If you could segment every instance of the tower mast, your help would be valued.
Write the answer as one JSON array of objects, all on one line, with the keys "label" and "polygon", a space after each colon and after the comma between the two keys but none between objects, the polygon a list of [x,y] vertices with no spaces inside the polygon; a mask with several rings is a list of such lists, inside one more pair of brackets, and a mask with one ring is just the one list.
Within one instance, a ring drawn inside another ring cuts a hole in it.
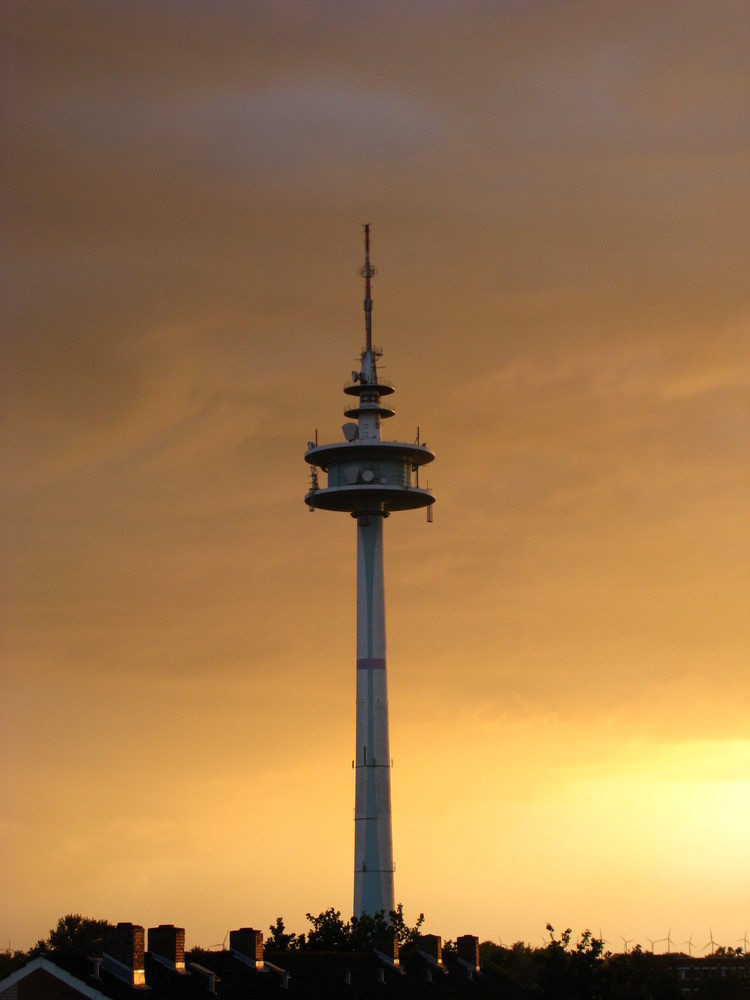
[{"label": "tower mast", "polygon": [[365,318],[366,340],[365,350],[368,352],[372,350],[372,339],[371,335],[372,323],[371,277],[375,276],[376,270],[370,265],[369,248],[369,236],[370,224],[364,224],[365,238],[365,262],[359,273],[365,278],[365,298],[364,302]]},{"label": "tower mast", "polygon": [[[354,915],[385,913],[386,918],[395,909],[391,815],[390,757],[386,658],[383,521],[391,512],[432,506],[434,498],[428,489],[418,487],[417,469],[434,460],[434,454],[426,445],[381,440],[380,421],[394,416],[394,410],[382,401],[394,392],[394,385],[378,376],[376,359],[383,353],[372,344],[371,278],[377,273],[370,262],[370,224],[365,225],[365,261],[359,272],[365,280],[365,345],[361,352],[361,366],[344,388],[345,393],[356,398],[356,405],[348,405],[344,412],[354,422],[343,424],[344,441],[334,444],[309,443],[304,459],[313,467],[312,484],[304,500],[310,509],[348,511],[357,523],[357,600]],[[319,486],[317,468],[328,474],[327,486]]]}]

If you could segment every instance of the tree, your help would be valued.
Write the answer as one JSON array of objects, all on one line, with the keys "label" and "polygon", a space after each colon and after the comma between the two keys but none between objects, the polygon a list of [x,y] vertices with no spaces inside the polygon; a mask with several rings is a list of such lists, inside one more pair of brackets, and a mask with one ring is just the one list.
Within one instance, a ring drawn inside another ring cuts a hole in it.
[{"label": "tree", "polygon": [[340,911],[331,907],[316,916],[309,913],[305,914],[312,927],[307,935],[287,935],[282,917],[277,918],[276,924],[270,928],[272,945],[269,941],[269,950],[284,950],[291,948],[321,951],[369,951],[377,938],[392,932],[401,948],[408,950],[417,947],[420,935],[420,928],[425,919],[422,913],[412,928],[406,923],[403,913],[403,904],[399,904],[387,919],[383,910],[374,915],[364,914],[345,923]]},{"label": "tree", "polygon": [[409,950],[418,948],[420,933],[420,929],[425,919],[424,914],[420,913],[416,923],[412,928],[406,924],[403,913],[403,904],[398,904],[397,909],[390,912],[390,928],[394,933],[401,949]]},{"label": "tree", "polygon": [[270,936],[266,943],[266,947],[269,951],[278,952],[286,952],[292,950],[298,950],[305,944],[305,936],[286,932],[284,922],[282,917],[277,917],[275,924],[270,926]]},{"label": "tree", "polygon": [[[520,995],[532,997],[541,995],[541,988],[537,985],[538,971],[537,951],[522,941],[517,941],[508,948],[490,941],[480,942],[480,960],[484,969],[504,979],[502,996],[513,996]],[[445,947],[443,951],[445,957]]]},{"label": "tree", "polygon": [[559,942],[555,937],[554,927],[548,922],[545,926],[550,938],[550,942],[547,947],[556,950],[566,950],[569,946],[572,933],[571,927],[562,932]]},{"label": "tree", "polygon": [[368,951],[372,948],[376,938],[388,934],[389,926],[382,911],[374,915],[363,914],[359,917],[353,916],[350,923],[350,943],[353,951]]},{"label": "tree", "polygon": [[307,947],[312,950],[327,951],[351,950],[351,928],[349,923],[344,923],[340,912],[332,907],[315,916],[306,912],[306,917],[313,924],[313,929],[307,934]]},{"label": "tree", "polygon": [[55,952],[62,955],[88,956],[101,954],[108,935],[113,926],[107,920],[88,918],[78,914],[68,914],[58,919],[56,927],[50,930],[48,938],[39,940],[29,951],[28,957],[33,958],[48,952]]},{"label": "tree", "polygon": [[94,919],[85,917],[79,914],[67,914],[59,919],[56,928],[50,931],[49,937],[47,942],[49,949],[63,955],[98,955],[102,953],[105,942],[112,926],[107,920]]}]

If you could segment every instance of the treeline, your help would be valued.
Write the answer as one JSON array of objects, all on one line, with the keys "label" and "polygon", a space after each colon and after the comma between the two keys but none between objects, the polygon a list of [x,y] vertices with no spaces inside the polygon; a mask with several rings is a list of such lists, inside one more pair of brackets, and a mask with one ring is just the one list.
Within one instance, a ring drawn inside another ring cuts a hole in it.
[{"label": "treeline", "polygon": [[305,914],[312,927],[306,934],[287,933],[282,916],[278,917],[265,941],[265,951],[276,953],[290,951],[367,951],[374,947],[377,939],[393,933],[401,950],[411,950],[417,947],[425,914],[420,914],[414,926],[410,927],[406,922],[403,912],[403,904],[399,904],[396,910],[391,912],[387,919],[383,911],[374,916],[364,915],[344,921],[339,910],[330,908],[317,915]]},{"label": "treeline", "polygon": [[548,944],[534,948],[520,941],[506,948],[488,941],[480,945],[480,956],[483,967],[488,973],[494,972],[515,989],[515,995],[560,1000],[580,1000],[584,998],[599,998],[609,1000],[676,1000],[683,995],[676,980],[653,955],[638,948],[626,954],[613,955],[605,950],[603,941],[586,929],[574,943],[571,930],[567,928],[558,938],[551,924],[547,924]]},{"label": "treeline", "polygon": [[[548,941],[537,948],[520,941],[506,947],[487,940],[480,944],[480,956],[483,972],[494,979],[506,1000],[526,998],[545,1000],[676,1000],[683,994],[674,972],[669,971],[663,955],[655,955],[637,946],[628,953],[613,954],[605,949],[605,942],[586,929],[575,941],[569,928],[558,936],[551,924],[547,924]],[[304,933],[288,932],[281,916],[270,927],[265,940],[266,953],[276,956],[285,952],[363,952],[372,949],[381,935],[394,934],[404,957],[418,948],[424,917],[422,913],[412,927],[404,919],[402,904],[386,918],[384,914],[343,920],[340,911],[330,908],[317,915],[306,913],[311,928]],[[17,951],[0,954],[0,980],[35,956],[48,952],[58,955],[101,955],[112,926],[108,921],[69,914],[60,918],[55,928],[27,952]],[[750,988],[745,971],[730,968],[727,975],[712,974],[707,968],[693,995],[708,1000],[750,1000]],[[743,949],[720,949],[713,957],[743,958]],[[453,941],[443,943],[443,956],[449,964],[456,950]],[[186,957],[199,961],[208,954],[203,948],[192,948]]]},{"label": "treeline", "polygon": [[0,979],[39,955],[51,952],[63,956],[84,956],[101,955],[108,935],[113,927],[107,920],[90,918],[77,914],[67,914],[59,919],[55,928],[51,929],[47,938],[40,938],[34,946],[27,951],[15,950],[0,954]]}]

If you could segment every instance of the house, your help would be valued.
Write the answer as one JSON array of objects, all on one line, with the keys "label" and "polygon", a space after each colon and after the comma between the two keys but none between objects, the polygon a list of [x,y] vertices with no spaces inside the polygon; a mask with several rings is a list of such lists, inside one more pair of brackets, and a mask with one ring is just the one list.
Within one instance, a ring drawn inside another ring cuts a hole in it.
[{"label": "house", "polygon": [[185,930],[168,924],[149,929],[147,945],[143,926],[120,922],[113,930],[102,956],[65,957],[52,952],[39,956],[0,982],[0,1000],[74,1000],[82,996],[94,1000],[136,1000],[139,994],[147,994],[150,1000],[208,1000],[249,1000],[289,996],[313,1000],[365,1000],[370,997],[417,998],[480,998],[497,996],[500,987],[505,998],[515,995],[498,976],[484,976],[480,970],[478,937],[467,935],[458,939],[456,954],[444,960],[439,936],[424,935],[418,951],[400,956],[397,942],[392,936],[379,939],[370,953],[297,951],[264,955],[263,932],[247,927],[230,931],[229,949],[185,957]]}]

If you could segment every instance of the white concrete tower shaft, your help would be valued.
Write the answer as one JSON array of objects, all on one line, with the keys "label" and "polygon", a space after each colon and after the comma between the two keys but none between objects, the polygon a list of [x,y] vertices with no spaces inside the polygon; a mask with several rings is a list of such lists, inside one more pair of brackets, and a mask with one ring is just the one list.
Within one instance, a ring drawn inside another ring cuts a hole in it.
[{"label": "white concrete tower shaft", "polygon": [[357,514],[357,640],[355,805],[354,914],[385,912],[386,917],[395,909],[391,806],[391,773],[386,659],[384,567],[383,552],[383,515],[379,513]]},{"label": "white concrete tower shaft", "polygon": [[[352,381],[343,388],[348,395],[358,397],[358,405],[346,409],[344,414],[358,422],[343,425],[345,441],[324,446],[311,441],[304,458],[312,466],[311,485],[305,500],[311,510],[318,508],[350,512],[357,522],[357,615],[354,896],[354,915],[385,913],[386,919],[395,908],[391,812],[391,766],[387,691],[383,523],[392,511],[430,507],[435,500],[428,489],[419,487],[418,469],[435,458],[425,444],[381,440],[380,422],[395,412],[381,400],[395,391],[393,385],[379,377],[376,359],[383,353],[372,344],[372,314],[371,279],[376,273],[369,260],[369,225],[365,227],[365,262],[359,273],[365,278],[365,316],[366,344],[361,353],[361,369],[352,373]],[[318,467],[328,474],[328,485],[322,488],[318,480]]]}]

